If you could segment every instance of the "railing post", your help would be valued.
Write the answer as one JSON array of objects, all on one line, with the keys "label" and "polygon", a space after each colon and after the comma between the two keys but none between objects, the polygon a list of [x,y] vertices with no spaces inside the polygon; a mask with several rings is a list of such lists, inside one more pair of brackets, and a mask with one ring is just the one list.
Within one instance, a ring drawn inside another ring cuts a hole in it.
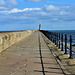
[{"label": "railing post", "polygon": [[52,40],[52,32],[51,34],[51,42]]},{"label": "railing post", "polygon": [[58,32],[56,36],[57,38],[57,47],[58,45]]},{"label": "railing post", "polygon": [[51,42],[52,40],[52,32],[51,34]]},{"label": "railing post", "polygon": [[63,54],[67,54],[67,35],[65,33],[65,53]]},{"label": "railing post", "polygon": [[72,59],[73,58],[72,55],[72,38],[70,34],[70,57],[68,58]]},{"label": "railing post", "polygon": [[61,44],[62,46],[61,51],[63,51],[63,34],[61,34]]},{"label": "railing post", "polygon": [[53,32],[52,34],[52,43],[53,41]]},{"label": "railing post", "polygon": [[50,38],[49,39],[51,40],[51,33],[49,31],[49,36]]},{"label": "railing post", "polygon": [[59,49],[60,47],[60,32],[59,34]]},{"label": "railing post", "polygon": [[51,33],[50,35],[50,42],[51,40]]},{"label": "railing post", "polygon": [[54,45],[55,43],[55,33],[53,34],[54,38]]},{"label": "railing post", "polygon": [[54,42],[54,34],[52,32],[53,40],[53,44]]},{"label": "railing post", "polygon": [[54,44],[55,42],[55,32],[54,34]]},{"label": "railing post", "polygon": [[49,31],[50,39],[51,41],[51,33]]},{"label": "railing post", "polygon": [[55,32],[55,45],[57,45],[57,36]]}]

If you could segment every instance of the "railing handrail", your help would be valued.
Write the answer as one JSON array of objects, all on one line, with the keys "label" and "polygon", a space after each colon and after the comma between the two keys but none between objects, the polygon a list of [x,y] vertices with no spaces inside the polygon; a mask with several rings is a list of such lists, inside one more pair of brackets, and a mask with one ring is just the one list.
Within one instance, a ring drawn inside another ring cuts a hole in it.
[{"label": "railing handrail", "polygon": [[[67,54],[67,49],[71,50],[70,51],[70,57],[68,58],[74,58],[72,57],[72,53],[73,51],[75,54],[75,51],[72,50],[72,46],[74,45],[75,47],[75,44],[71,45],[73,44],[72,43],[74,39],[73,40],[71,34],[69,38],[67,38],[67,34],[66,33],[64,37],[63,33],[50,32],[50,31],[41,30],[41,32],[47,36],[49,40],[50,39],[53,43],[56,43],[54,44],[60,48],[61,45],[61,51],[63,51],[63,46],[65,46],[65,53],[63,54]],[[67,42],[71,43],[70,44],[68,48],[67,44],[68,46]],[[65,44],[63,44],[64,41]]]}]

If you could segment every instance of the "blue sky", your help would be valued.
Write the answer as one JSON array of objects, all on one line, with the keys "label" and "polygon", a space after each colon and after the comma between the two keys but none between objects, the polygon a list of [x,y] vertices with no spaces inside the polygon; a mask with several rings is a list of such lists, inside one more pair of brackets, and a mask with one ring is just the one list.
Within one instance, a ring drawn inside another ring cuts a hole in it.
[{"label": "blue sky", "polygon": [[37,30],[39,26],[40,22],[42,25],[42,29],[51,30],[75,30],[75,0],[0,0],[0,31],[4,31],[8,30],[6,31],[15,30]]}]

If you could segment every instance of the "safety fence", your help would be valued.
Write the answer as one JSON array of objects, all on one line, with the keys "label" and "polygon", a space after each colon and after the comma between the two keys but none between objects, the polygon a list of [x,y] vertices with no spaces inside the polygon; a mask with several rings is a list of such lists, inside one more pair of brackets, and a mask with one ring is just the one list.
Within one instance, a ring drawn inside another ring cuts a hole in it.
[{"label": "safety fence", "polygon": [[70,56],[69,58],[71,59],[74,58],[75,54],[75,50],[74,52],[75,46],[74,48],[75,44],[72,42],[75,41],[74,38],[73,40],[71,35],[69,35],[69,38],[67,38],[67,34],[63,35],[63,33],[49,32],[51,31],[39,30],[50,40],[60,49],[61,47],[61,51],[65,51],[64,55],[65,54],[68,54],[69,52]]}]

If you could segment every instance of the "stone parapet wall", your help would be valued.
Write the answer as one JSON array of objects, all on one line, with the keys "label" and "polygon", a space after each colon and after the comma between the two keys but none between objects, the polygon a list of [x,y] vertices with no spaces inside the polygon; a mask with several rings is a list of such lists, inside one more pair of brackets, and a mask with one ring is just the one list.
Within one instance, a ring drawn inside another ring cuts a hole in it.
[{"label": "stone parapet wall", "polygon": [[21,40],[27,36],[33,33],[34,32],[36,31],[15,31],[13,32],[1,32],[0,35],[0,52],[4,51],[4,50],[12,45],[17,42]]}]

